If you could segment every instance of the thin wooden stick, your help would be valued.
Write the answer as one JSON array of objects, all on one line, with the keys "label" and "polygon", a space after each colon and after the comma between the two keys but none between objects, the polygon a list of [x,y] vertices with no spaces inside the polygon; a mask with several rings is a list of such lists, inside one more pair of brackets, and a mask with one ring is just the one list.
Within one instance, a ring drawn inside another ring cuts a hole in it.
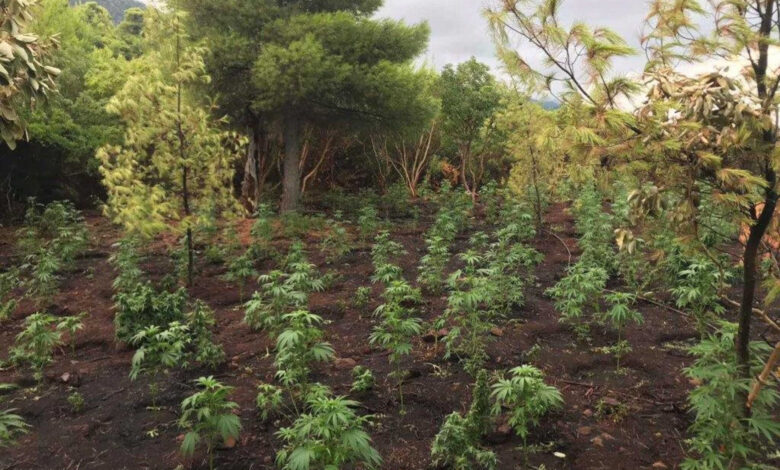
[{"label": "thin wooden stick", "polygon": [[767,384],[767,380],[768,380],[780,358],[780,341],[776,345],[774,350],[760,375],[756,377],[756,379],[752,386],[751,391],[748,397],[746,407],[751,408],[759,393],[762,387]]}]

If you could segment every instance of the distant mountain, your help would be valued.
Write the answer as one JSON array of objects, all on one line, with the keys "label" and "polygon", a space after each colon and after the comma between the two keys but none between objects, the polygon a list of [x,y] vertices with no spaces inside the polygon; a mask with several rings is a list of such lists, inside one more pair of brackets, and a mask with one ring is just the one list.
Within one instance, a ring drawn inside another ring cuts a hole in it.
[{"label": "distant mountain", "polygon": [[116,24],[121,22],[124,16],[124,13],[127,9],[136,7],[139,8],[145,8],[145,4],[137,0],[69,0],[71,5],[86,3],[93,1],[107,9]]},{"label": "distant mountain", "polygon": [[551,99],[545,99],[547,100],[542,100],[537,102],[546,110],[555,110],[559,108],[561,106],[559,102],[555,100]]}]

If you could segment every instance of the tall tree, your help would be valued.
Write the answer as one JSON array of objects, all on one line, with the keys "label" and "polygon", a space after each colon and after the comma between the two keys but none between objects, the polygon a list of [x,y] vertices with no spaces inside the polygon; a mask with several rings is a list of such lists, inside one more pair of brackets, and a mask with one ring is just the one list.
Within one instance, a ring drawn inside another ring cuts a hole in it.
[{"label": "tall tree", "polygon": [[240,141],[220,129],[194,91],[195,85],[208,81],[202,57],[203,50],[189,44],[184,33],[179,12],[165,13],[149,9],[145,37],[145,54],[133,61],[133,73],[109,104],[109,110],[119,116],[126,124],[123,146],[106,146],[97,152],[108,193],[107,213],[130,232],[148,236],[166,230],[176,221],[179,234],[183,234],[187,253],[187,282],[191,285],[193,276],[194,231],[203,217],[214,211],[233,210],[235,201],[232,194],[233,163]]},{"label": "tall tree", "polygon": [[0,0],[0,85],[0,135],[7,146],[14,148],[16,144],[25,134],[25,125],[19,114],[21,102],[23,107],[33,105],[40,98],[46,97],[55,87],[54,78],[60,74],[60,70],[48,64],[52,50],[58,45],[54,39],[48,38],[41,39],[27,28],[33,17],[33,12],[37,2],[28,0]]},{"label": "tall tree", "polygon": [[478,190],[479,178],[468,176],[479,174],[479,166],[482,161],[475,162],[474,157],[484,157],[492,130],[491,120],[500,103],[501,95],[497,84],[488,66],[473,58],[456,66],[447,65],[442,72],[439,84],[442,104],[442,125],[445,144],[452,147],[457,158],[460,180],[465,190],[475,196]]},{"label": "tall tree", "polygon": [[433,103],[418,91],[423,88],[425,76],[416,72],[409,62],[427,46],[428,25],[409,27],[398,22],[369,19],[381,4],[381,0],[280,1],[268,0],[212,2],[205,0],[184,0],[184,5],[191,13],[194,31],[213,45],[208,68],[214,76],[214,89],[219,92],[221,107],[229,111],[248,129],[251,141],[246,175],[259,174],[258,166],[270,135],[276,128],[281,130],[284,146],[282,211],[297,210],[301,184],[300,159],[304,131],[307,127],[325,125],[380,126],[417,125],[428,117],[434,108]]}]

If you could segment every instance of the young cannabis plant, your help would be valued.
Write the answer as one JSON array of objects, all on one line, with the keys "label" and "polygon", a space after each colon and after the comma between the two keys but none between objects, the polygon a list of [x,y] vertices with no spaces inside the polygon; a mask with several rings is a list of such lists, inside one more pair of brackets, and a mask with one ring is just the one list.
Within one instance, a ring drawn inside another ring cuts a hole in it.
[{"label": "young cannabis plant", "polygon": [[188,326],[178,322],[172,322],[165,328],[153,325],[138,332],[130,341],[131,345],[138,348],[132,358],[130,378],[135,381],[141,373],[149,374],[154,376],[171,368],[187,366],[186,357],[188,348],[192,340]]},{"label": "young cannabis plant", "polygon": [[569,269],[566,276],[557,283],[554,287],[547,290],[547,294],[553,297],[556,309],[561,315],[560,321],[573,327],[580,339],[586,339],[589,334],[589,326],[587,322],[583,321],[583,317],[589,308],[597,316],[600,308],[599,302],[607,281],[608,276],[607,271],[602,268],[589,266],[583,262],[579,262]]},{"label": "young cannabis plant", "polygon": [[241,429],[240,418],[233,413],[238,407],[237,403],[228,401],[228,396],[233,388],[223,385],[212,377],[201,377],[195,381],[201,390],[187,398],[181,404],[182,415],[179,421],[179,426],[187,431],[181,445],[181,453],[187,457],[193,456],[198,446],[205,446],[210,470],[214,470],[214,451],[221,442],[238,439]]},{"label": "young cannabis plant", "polygon": [[304,386],[307,382],[311,366],[314,362],[325,362],[331,360],[335,354],[331,344],[323,341],[324,333],[320,327],[323,322],[323,318],[304,310],[299,310],[282,316],[285,328],[278,336],[276,344],[276,355],[274,364],[277,369],[276,377],[284,385],[289,388]]},{"label": "young cannabis plant", "polygon": [[373,448],[371,439],[364,429],[370,423],[371,417],[365,416],[358,416],[355,409],[360,403],[341,397],[333,397],[330,392],[314,386],[306,398],[306,411],[300,415],[290,427],[282,428],[277,434],[284,443],[284,447],[277,452],[276,463],[281,470],[307,470],[357,468],[371,470],[381,468],[382,460],[378,452]]},{"label": "young cannabis plant", "polygon": [[186,314],[183,322],[174,321],[163,327],[152,325],[140,331],[130,340],[130,344],[137,348],[131,363],[130,379],[135,380],[143,373],[154,376],[176,367],[186,368],[190,360],[214,367],[225,359],[223,349],[212,341],[212,334],[211,330],[215,324],[214,313],[206,304],[196,300],[191,311]]},{"label": "young cannabis plant", "polygon": [[140,267],[143,258],[139,253],[139,241],[131,237],[125,237],[114,245],[115,251],[108,260],[118,274],[113,283],[113,288],[115,292],[128,292],[133,290],[137,286],[142,283],[143,273]]},{"label": "young cannabis plant", "polygon": [[173,292],[163,291],[157,291],[151,282],[147,281],[142,283],[135,284],[128,290],[122,290],[117,292],[114,297],[116,307],[115,328],[117,338],[121,341],[128,342],[139,332],[151,326],[167,325],[175,321],[183,322],[188,299],[187,290],[181,288]]},{"label": "young cannabis plant", "polygon": [[29,364],[33,370],[36,380],[43,381],[43,368],[52,361],[54,349],[64,344],[63,335],[66,331],[72,336],[77,331],[83,327],[82,321],[83,315],[76,317],[57,317],[43,313],[35,313],[25,318],[25,329],[17,335],[15,345],[10,351],[10,361],[17,365],[24,363]]},{"label": "young cannabis plant", "polygon": [[370,239],[376,232],[379,228],[380,222],[376,208],[372,206],[366,206],[361,208],[358,214],[358,224],[361,240],[366,241]]},{"label": "young cannabis plant", "polygon": [[705,331],[708,323],[722,316],[726,310],[721,303],[721,291],[728,280],[728,273],[720,271],[714,262],[707,260],[695,260],[684,269],[678,272],[675,278],[675,285],[670,291],[676,298],[676,306],[691,312],[698,323],[699,331]]},{"label": "young cannabis plant", "polygon": [[469,411],[465,417],[456,412],[447,416],[432,444],[431,455],[433,464],[439,467],[446,467],[455,470],[470,470],[474,469],[493,470],[497,468],[497,460],[495,455],[492,451],[486,450],[480,445],[480,440],[488,430],[490,415],[489,390],[487,371],[481,370],[477,375],[477,380],[472,393],[472,404]]},{"label": "young cannabis plant", "polygon": [[352,302],[354,307],[359,308],[363,308],[367,306],[371,300],[372,296],[372,288],[367,286],[357,287]]},{"label": "young cannabis plant", "polygon": [[442,236],[432,236],[426,239],[427,250],[427,254],[422,257],[420,262],[419,271],[418,282],[423,286],[433,293],[437,293],[441,291],[444,285],[444,271],[450,258],[449,244]]},{"label": "young cannabis plant", "polygon": [[386,303],[377,308],[376,313],[381,316],[381,321],[374,329],[369,339],[370,344],[384,348],[390,352],[389,361],[393,370],[391,376],[397,380],[400,397],[401,412],[404,413],[403,388],[403,378],[404,372],[401,367],[402,359],[412,353],[412,339],[422,332],[422,321],[415,316],[415,310],[405,306],[411,303],[418,302],[420,298],[419,290],[413,289],[404,279],[390,282],[383,295]]},{"label": "young cannabis plant", "polygon": [[375,383],[375,379],[372,371],[368,367],[360,366],[356,366],[352,371],[353,385],[352,383],[351,391],[358,394],[365,393],[373,389]]},{"label": "young cannabis plant", "polygon": [[[740,399],[751,386],[750,381],[743,379],[734,356],[735,341],[738,329],[736,324],[721,322],[719,331],[709,335],[690,350],[698,359],[684,371],[688,377],[700,384],[688,396],[694,418],[690,431],[691,438],[687,441],[691,456],[680,466],[685,470],[705,470],[735,468],[732,463],[739,462],[738,468],[766,468],[759,463],[772,449],[776,449],[776,442],[780,434],[780,424],[776,418],[776,408],[780,398],[776,379],[770,377],[769,383],[762,387],[752,405],[749,416],[744,416],[744,403]],[[752,361],[750,374],[755,377],[763,368],[763,360],[773,349],[762,341],[750,343]]]},{"label": "young cannabis plant", "polygon": [[269,384],[263,384],[258,387],[258,393],[256,397],[256,406],[261,416],[261,420],[264,422],[268,420],[271,416],[279,415],[280,414],[284,404],[283,395],[283,390],[276,386]]},{"label": "young cannabis plant", "polygon": [[10,409],[6,410],[0,410],[0,448],[10,446],[18,436],[27,432],[30,427],[21,416],[14,414],[15,409]]},{"label": "young cannabis plant", "polygon": [[0,273],[0,323],[8,320],[15,310],[18,304],[18,300],[13,297],[13,290],[20,285],[19,273],[17,269],[13,268],[7,271]]},{"label": "young cannabis plant", "polygon": [[258,273],[254,265],[254,259],[250,252],[245,252],[245,253],[232,259],[228,264],[227,268],[227,272],[223,275],[223,279],[229,282],[238,284],[239,290],[240,303],[244,301],[244,294],[247,282],[250,278],[257,277]]},{"label": "young cannabis plant", "polygon": [[488,340],[487,335],[494,326],[490,312],[485,306],[491,298],[492,287],[490,278],[461,271],[457,271],[450,276],[448,281],[451,291],[448,300],[448,307],[436,322],[436,328],[444,328],[448,323],[451,327],[444,339],[445,349],[445,359],[455,355],[465,359],[465,369],[471,374],[476,374],[482,367],[487,358],[486,345]]},{"label": "young cannabis plant", "polygon": [[350,236],[345,227],[340,223],[332,219],[327,221],[327,232],[320,242],[320,249],[326,256],[328,262],[333,263],[349,253],[352,249]]},{"label": "young cannabis plant", "polygon": [[508,422],[512,427],[517,435],[522,438],[525,447],[532,427],[538,425],[541,418],[550,411],[559,408],[563,405],[563,399],[561,394],[556,388],[545,383],[542,371],[530,365],[525,365],[511,369],[509,378],[500,378],[492,387],[491,396],[494,402],[492,411],[494,415],[499,415],[506,409],[509,414]]},{"label": "young cannabis plant", "polygon": [[617,369],[619,372],[621,358],[631,351],[631,346],[623,337],[624,328],[630,323],[640,324],[644,321],[641,313],[631,307],[637,298],[633,295],[624,293],[615,292],[606,296],[606,300],[612,307],[601,315],[601,319],[611,325],[617,332],[618,336],[616,344],[609,348],[615,357],[617,362]]}]

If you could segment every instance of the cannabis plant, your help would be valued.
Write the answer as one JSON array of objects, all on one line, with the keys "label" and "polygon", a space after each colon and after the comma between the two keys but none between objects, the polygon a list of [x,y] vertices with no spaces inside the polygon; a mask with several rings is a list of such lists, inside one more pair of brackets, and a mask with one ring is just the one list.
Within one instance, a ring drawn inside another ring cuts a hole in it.
[{"label": "cannabis plant", "polygon": [[324,334],[320,327],[323,322],[323,318],[304,310],[299,310],[282,316],[285,328],[278,336],[276,344],[276,354],[274,364],[277,369],[276,378],[288,388],[306,385],[312,363],[330,361],[334,355],[334,350],[329,343],[322,341]]},{"label": "cannabis plant", "polygon": [[354,307],[359,308],[363,308],[367,306],[371,300],[372,292],[371,287],[363,286],[356,289],[352,302]]},{"label": "cannabis plant", "polygon": [[209,468],[214,470],[214,451],[220,443],[238,439],[241,429],[240,418],[233,413],[238,408],[238,404],[227,399],[233,388],[224,385],[212,377],[200,377],[195,382],[201,390],[183,400],[181,405],[182,415],[179,421],[179,426],[187,431],[181,445],[181,451],[183,455],[189,457],[193,455],[199,446],[205,446],[209,462]]},{"label": "cannabis plant", "polygon": [[[770,373],[768,382],[762,386],[751,405],[749,416],[744,414],[745,403],[740,400],[751,387],[751,380],[743,379],[733,353],[738,326],[727,322],[721,322],[719,331],[708,335],[697,345],[690,349],[697,360],[684,371],[689,378],[699,384],[688,396],[694,418],[690,431],[691,438],[687,442],[691,456],[680,466],[685,470],[715,470],[734,468],[736,462],[739,468],[761,469],[773,468],[760,463],[767,454],[776,449],[776,442],[780,435],[780,427],[775,414],[777,405],[780,401],[776,380]],[[772,350],[764,341],[750,343],[752,360],[751,375],[755,377],[763,368],[762,361]]]},{"label": "cannabis plant", "polygon": [[543,381],[544,376],[541,370],[529,365],[524,365],[510,370],[510,378],[501,378],[492,386],[493,414],[497,415],[507,410],[509,414],[508,422],[518,436],[522,438],[525,446],[532,427],[538,425],[541,418],[549,412],[562,406],[563,400],[561,393],[553,386],[548,385]]},{"label": "cannabis plant", "polygon": [[371,439],[364,429],[370,423],[371,417],[357,415],[355,410],[360,403],[341,397],[335,397],[317,386],[306,398],[306,411],[299,416],[291,426],[280,429],[277,435],[285,444],[276,456],[276,463],[282,470],[308,470],[354,468],[379,469],[383,461],[377,451],[373,448]]},{"label": "cannabis plant", "polygon": [[418,282],[430,291],[434,293],[440,292],[444,284],[444,271],[450,258],[449,243],[441,236],[432,236],[426,239],[427,253],[421,258],[419,270]]},{"label": "cannabis plant", "polygon": [[109,259],[109,261],[117,272],[113,285],[115,292],[129,292],[142,282],[143,273],[140,267],[143,258],[139,252],[139,241],[131,237],[125,237],[114,245],[115,250]]},{"label": "cannabis plant", "polygon": [[351,241],[349,234],[344,226],[335,220],[329,219],[327,222],[327,232],[320,242],[320,249],[326,256],[327,261],[332,263],[346,255],[352,250]]},{"label": "cannabis plant", "polygon": [[260,291],[256,291],[250,300],[246,302],[245,307],[246,311],[244,320],[251,328],[269,331],[273,336],[281,326],[281,317],[292,308],[301,307],[308,301],[308,297],[305,293],[296,291],[286,282],[287,276],[284,272],[276,270],[258,278],[262,282]]},{"label": "cannabis plant", "polygon": [[13,291],[21,282],[18,269],[12,268],[4,272],[0,273],[0,324],[11,317],[17,306],[18,300],[13,297]]},{"label": "cannabis plant", "polygon": [[139,332],[153,326],[165,326],[174,321],[183,322],[188,298],[187,291],[183,288],[170,292],[163,290],[158,292],[150,281],[135,284],[128,290],[122,290],[116,293],[114,297],[116,306],[115,325],[116,336],[121,341],[128,342]]},{"label": "cannabis plant", "polygon": [[630,345],[623,337],[624,328],[630,323],[640,324],[644,321],[641,313],[631,307],[636,300],[634,295],[616,292],[606,296],[606,300],[611,306],[608,310],[601,315],[601,319],[611,325],[617,332],[618,337],[616,343],[610,349],[617,361],[617,369],[620,370],[620,361],[623,356],[632,350]]},{"label": "cannabis plant", "polygon": [[229,282],[238,284],[239,290],[240,303],[244,301],[244,293],[248,279],[258,276],[258,273],[254,266],[254,260],[251,253],[247,252],[234,258],[228,263],[226,274],[225,272],[223,279]]},{"label": "cannabis plant", "polygon": [[185,321],[190,333],[194,350],[192,354],[195,361],[213,368],[224,361],[225,355],[223,347],[214,341],[214,337],[213,330],[216,324],[216,320],[214,312],[209,306],[200,300],[196,300],[191,307],[189,312],[185,316]]},{"label": "cannabis plant", "polygon": [[175,367],[186,367],[188,348],[192,340],[189,328],[180,322],[172,322],[165,328],[154,325],[148,327],[140,331],[130,340],[130,344],[137,348],[131,362],[130,378],[135,381],[141,373],[155,375]]},{"label": "cannabis plant", "polygon": [[367,367],[361,366],[356,366],[352,371],[353,384],[350,390],[354,393],[365,393],[374,388],[375,380],[372,370]]},{"label": "cannabis plant", "polygon": [[390,283],[383,294],[386,302],[377,308],[376,313],[381,316],[381,322],[374,328],[369,340],[372,345],[379,346],[389,351],[389,360],[393,371],[391,375],[397,379],[400,397],[402,414],[404,411],[404,407],[402,385],[404,372],[401,367],[402,358],[412,353],[412,339],[421,333],[422,327],[422,321],[415,316],[415,311],[405,305],[421,300],[419,290],[411,288],[404,280],[398,280]]},{"label": "cannabis plant", "polygon": [[363,241],[369,240],[376,232],[379,228],[380,222],[376,208],[372,206],[365,206],[358,212],[358,224],[360,236]]},{"label": "cannabis plant", "polygon": [[10,446],[18,436],[27,432],[30,427],[21,416],[14,414],[15,409],[10,409],[6,410],[0,410],[0,448]]},{"label": "cannabis plant", "polygon": [[487,334],[495,326],[493,322],[494,317],[486,306],[491,298],[492,287],[490,277],[464,271],[457,271],[450,276],[448,283],[451,290],[448,299],[448,307],[436,322],[436,328],[442,328],[449,324],[449,333],[444,337],[445,351],[445,359],[455,355],[465,360],[465,368],[469,373],[474,374],[481,369],[487,357],[486,347],[488,339]]},{"label": "cannabis plant", "polygon": [[560,321],[573,327],[580,338],[587,338],[589,331],[588,323],[582,320],[588,309],[597,316],[599,312],[601,295],[605,287],[608,276],[607,271],[600,267],[592,267],[583,262],[579,262],[567,271],[567,275],[557,283],[554,287],[547,290],[547,294],[553,297],[555,301],[555,308],[561,315]]},{"label": "cannabis plant", "polygon": [[260,413],[262,421],[266,421],[273,415],[277,415],[280,413],[284,403],[283,396],[283,390],[276,386],[269,384],[263,384],[258,387],[258,393],[256,397],[256,405]]},{"label": "cannabis plant", "polygon": [[10,351],[10,361],[17,365],[24,363],[28,364],[34,370],[34,375],[39,382],[43,379],[43,368],[52,361],[54,349],[64,344],[63,336],[66,331],[72,335],[78,330],[82,328],[82,316],[76,317],[57,317],[43,313],[35,313],[25,319],[25,328],[17,335],[15,345]]},{"label": "cannabis plant", "polygon": [[497,460],[494,452],[484,449],[479,442],[489,429],[490,407],[489,400],[490,392],[486,370],[482,370],[477,375],[477,380],[472,393],[472,404],[469,411],[465,417],[456,412],[448,415],[433,442],[431,449],[431,455],[434,466],[445,466],[454,470],[469,470],[477,468],[485,470],[492,470],[497,468]]}]

